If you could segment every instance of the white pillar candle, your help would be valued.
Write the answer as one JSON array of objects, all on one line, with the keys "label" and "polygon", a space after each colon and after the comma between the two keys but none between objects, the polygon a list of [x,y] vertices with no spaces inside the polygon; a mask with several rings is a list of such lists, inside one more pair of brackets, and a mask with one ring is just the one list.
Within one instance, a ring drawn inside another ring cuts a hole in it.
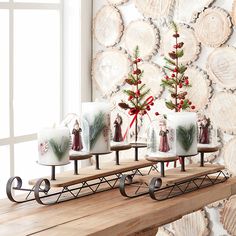
[{"label": "white pillar candle", "polygon": [[175,147],[175,153],[182,156],[195,155],[197,154],[197,118],[196,113],[192,112],[179,112],[177,113],[172,113],[167,115],[167,118],[169,126],[174,130],[176,142]]},{"label": "white pillar candle", "polygon": [[44,129],[39,132],[38,133],[38,145],[39,161],[38,159],[39,164],[46,165],[64,165],[69,163],[69,152],[71,144],[70,133],[68,128],[64,127],[58,127],[56,128],[48,128]]},{"label": "white pillar candle", "polygon": [[88,121],[89,127],[90,152],[93,153],[105,153],[110,152],[110,107],[108,103],[102,102],[88,102],[82,104],[82,110],[83,118]]}]

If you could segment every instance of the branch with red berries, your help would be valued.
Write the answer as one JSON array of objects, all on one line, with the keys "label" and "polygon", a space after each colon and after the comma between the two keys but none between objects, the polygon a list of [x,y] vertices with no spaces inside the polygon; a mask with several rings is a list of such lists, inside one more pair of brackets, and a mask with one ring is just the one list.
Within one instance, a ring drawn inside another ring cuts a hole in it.
[{"label": "branch with red berries", "polygon": [[[127,101],[123,101],[123,100],[118,104],[122,109],[129,110],[129,114],[131,115],[135,115],[133,122],[135,121],[136,126],[137,128],[137,116],[140,115],[144,116],[143,115],[147,114],[147,111],[150,111],[152,106],[154,105],[154,98],[151,96],[147,98],[146,98],[149,93],[150,93],[150,89],[146,88],[146,84],[142,83],[142,78],[144,73],[145,72],[140,70],[139,65],[139,64],[142,60],[139,56],[139,50],[138,46],[135,47],[133,58],[132,67],[132,71],[125,80],[127,84],[131,85],[131,88],[129,89],[124,90],[124,92],[128,97]],[[135,137],[135,141],[137,141],[137,133],[136,131]]]},{"label": "branch with red berries", "polygon": [[179,58],[183,57],[184,53],[183,47],[184,43],[182,42],[178,42],[179,35],[177,26],[173,21],[172,23],[174,31],[173,37],[175,38],[175,44],[173,45],[173,49],[174,50],[169,53],[169,58],[165,57],[164,59],[166,63],[165,67],[164,68],[166,75],[164,79],[162,79],[162,83],[161,85],[168,89],[171,95],[172,100],[166,101],[166,105],[168,109],[175,110],[176,112],[180,112],[182,110],[192,109],[194,111],[195,107],[189,99],[186,99],[187,92],[183,89],[191,86],[189,82],[189,77],[185,76],[185,72],[188,68],[184,65],[179,63]]}]

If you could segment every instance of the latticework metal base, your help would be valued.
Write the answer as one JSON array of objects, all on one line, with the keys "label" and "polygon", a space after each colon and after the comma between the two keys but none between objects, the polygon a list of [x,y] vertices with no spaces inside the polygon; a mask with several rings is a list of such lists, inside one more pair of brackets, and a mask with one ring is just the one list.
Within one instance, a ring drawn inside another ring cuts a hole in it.
[{"label": "latticework metal base", "polygon": [[157,200],[165,200],[180,195],[200,189],[214,185],[226,181],[228,178],[227,174],[220,170],[213,173],[205,174],[192,178],[182,181],[176,181],[175,183],[163,186],[162,185],[162,179],[158,177],[153,177],[148,185],[145,181],[141,182],[136,182],[134,176],[130,175],[122,175],[120,182],[120,191],[122,195],[126,197],[133,198],[141,196],[147,194],[149,194],[152,199]]},{"label": "latticework metal base", "polygon": [[[85,181],[81,183],[73,185],[65,186],[58,191],[58,189],[52,189],[50,185],[50,181],[47,179],[41,179],[37,180],[36,184],[30,189],[22,188],[22,179],[18,176],[10,178],[7,183],[6,190],[8,198],[13,202],[20,203],[36,200],[39,204],[48,205],[59,203],[96,193],[105,191],[113,189],[118,187],[118,180],[122,177],[124,173],[118,173],[113,175],[97,178],[92,179],[94,180]],[[151,173],[151,171],[158,171],[157,167],[153,164],[148,170],[144,168],[135,169],[129,172],[133,176],[142,176],[147,175]],[[17,191],[20,192],[25,192],[27,193],[26,197],[22,198],[18,200],[14,194],[12,193]]]}]

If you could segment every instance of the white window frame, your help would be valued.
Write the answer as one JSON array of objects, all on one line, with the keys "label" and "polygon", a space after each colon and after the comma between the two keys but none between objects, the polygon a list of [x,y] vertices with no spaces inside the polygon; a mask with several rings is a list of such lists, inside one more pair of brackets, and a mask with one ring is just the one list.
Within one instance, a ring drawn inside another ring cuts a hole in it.
[{"label": "white window frame", "polygon": [[60,0],[60,3],[36,3],[14,2],[13,0],[9,0],[9,2],[0,2],[0,9],[5,9],[9,10],[9,129],[10,133],[8,138],[4,138],[0,139],[0,146],[4,146],[8,145],[10,154],[10,176],[14,176],[15,163],[14,146],[15,144],[20,143],[36,140],[38,135],[35,133],[19,136],[14,136],[14,109],[13,105],[14,85],[14,25],[14,10],[19,9],[55,10],[58,10],[60,15],[60,95],[60,120],[62,120],[64,112],[63,107],[63,98],[64,100],[63,93],[63,12],[64,0]]}]

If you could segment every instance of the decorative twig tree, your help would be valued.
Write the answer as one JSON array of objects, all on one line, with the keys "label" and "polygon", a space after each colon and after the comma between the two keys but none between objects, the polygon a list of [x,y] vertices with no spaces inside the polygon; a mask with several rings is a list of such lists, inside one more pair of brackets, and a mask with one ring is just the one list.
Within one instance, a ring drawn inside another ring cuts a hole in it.
[{"label": "decorative twig tree", "polygon": [[189,79],[186,75],[185,77],[185,72],[188,68],[184,65],[179,63],[179,58],[183,57],[184,53],[183,47],[184,43],[182,42],[178,42],[179,35],[177,26],[173,21],[172,23],[174,32],[173,36],[175,39],[175,43],[173,46],[173,51],[169,52],[169,58],[165,57],[164,59],[166,63],[167,64],[163,67],[166,73],[165,79],[162,80],[162,86],[166,87],[170,93],[172,99],[166,102],[167,109],[168,108],[172,110],[175,110],[175,112],[179,112],[183,110],[190,109],[194,110],[196,108],[195,107],[189,99],[186,99],[187,92],[180,89],[190,87]]},{"label": "decorative twig tree", "polygon": [[[129,110],[129,115],[134,116],[133,120],[130,124],[130,129],[135,121],[135,142],[137,142],[138,138],[138,115],[144,116],[151,108],[154,104],[154,98],[151,96],[147,98],[146,97],[150,92],[150,88],[146,88],[146,84],[142,83],[142,78],[144,73],[145,72],[140,70],[139,65],[139,64],[142,60],[139,56],[139,48],[140,47],[136,46],[133,57],[132,66],[132,71],[124,81],[132,87],[129,89],[124,90],[124,93],[128,96],[128,100],[127,101],[123,101],[123,100],[118,104],[122,109]],[[125,137],[127,133],[128,132],[126,132]]]}]

